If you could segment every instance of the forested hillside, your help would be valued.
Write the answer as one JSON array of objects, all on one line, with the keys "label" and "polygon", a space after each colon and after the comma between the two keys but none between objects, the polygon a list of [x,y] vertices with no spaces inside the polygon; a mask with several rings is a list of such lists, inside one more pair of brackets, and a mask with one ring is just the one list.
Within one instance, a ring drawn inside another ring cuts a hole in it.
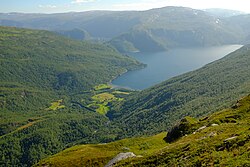
[{"label": "forested hillside", "polygon": [[111,47],[107,45],[96,44],[84,42],[79,42],[62,37],[46,31],[39,31],[1,27],[1,69],[2,73],[1,78],[1,82],[14,82],[20,84],[24,84],[26,86],[49,90],[53,89],[56,90],[75,91],[84,90],[88,90],[95,85],[107,82],[124,71],[134,69],[139,63],[132,59],[121,55]]},{"label": "forested hillside", "polygon": [[199,117],[223,108],[230,105],[232,101],[237,99],[247,94],[250,89],[250,77],[249,73],[250,67],[250,45],[247,45],[219,60],[204,66],[202,68],[171,79],[150,88],[134,94],[127,98],[128,99],[116,106],[110,114],[112,119],[123,128],[123,132],[120,136],[130,136],[148,134],[154,134],[170,128],[175,122],[183,117],[188,115],[196,117]]},{"label": "forested hillside", "polygon": [[127,70],[131,70],[139,67],[142,65],[135,60],[120,54],[111,46],[77,41],[62,37],[50,32],[44,31],[22,29],[6,27],[0,27],[0,69],[1,73],[0,78],[0,148],[0,166],[29,166],[36,162],[42,158],[57,152],[76,142],[102,142],[113,140],[114,136],[110,136],[109,128],[106,124],[108,119],[95,111],[73,102],[79,100],[86,100],[92,96],[92,91],[96,85],[109,82],[113,78]]}]

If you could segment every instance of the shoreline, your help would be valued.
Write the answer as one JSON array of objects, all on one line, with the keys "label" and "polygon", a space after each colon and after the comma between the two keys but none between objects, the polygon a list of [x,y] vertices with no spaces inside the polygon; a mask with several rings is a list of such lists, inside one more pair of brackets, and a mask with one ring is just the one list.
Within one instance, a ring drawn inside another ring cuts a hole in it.
[{"label": "shoreline", "polygon": [[128,90],[133,91],[142,91],[140,90],[133,89],[129,87],[116,85],[112,83],[114,80],[123,75],[131,71],[139,70],[147,67],[147,65],[142,63],[140,64],[142,65],[137,66],[139,67],[131,70],[125,69],[125,71],[116,76],[110,80],[107,84],[111,86],[111,89],[114,89],[119,88]]},{"label": "shoreline", "polygon": [[[139,90],[143,90],[157,84],[178,76],[189,72],[195,70],[199,69],[206,65],[223,58],[226,56],[242,47],[242,45],[237,44],[235,44],[231,45],[227,45],[208,47],[200,47],[188,48],[173,49],[171,53],[168,52],[168,56],[171,55],[172,58],[174,56],[178,58],[174,58],[173,62],[174,62],[181,58],[185,60],[187,56],[183,57],[185,51],[185,54],[191,54],[188,56],[192,57],[197,58],[197,63],[188,62],[190,66],[183,65],[185,68],[181,70],[176,69],[172,68],[169,69],[170,73],[166,72],[166,74],[161,74],[158,78],[154,79],[158,82],[149,81],[145,81],[145,84],[141,79],[141,75],[133,76],[133,71],[134,71],[142,69],[146,67],[142,65],[144,64],[138,65],[138,68],[132,70],[128,70],[114,78],[109,82],[111,86],[115,80],[116,83],[116,79],[121,76],[122,80],[122,83],[118,78],[117,83],[119,85],[113,84],[116,86],[114,87],[128,88],[129,90],[129,84],[125,84],[130,81],[134,83],[134,85],[139,85],[138,87],[133,88],[133,84],[130,86],[132,86],[132,90],[138,90],[137,88],[140,88]],[[163,52],[158,54],[154,54],[157,56],[151,56],[149,60],[153,59],[158,61],[155,63],[153,63],[155,70],[154,68],[150,74],[151,75],[156,75],[158,76],[157,70],[165,70],[166,69],[159,68],[157,69],[157,63],[163,67],[164,66],[170,62],[164,57],[160,55],[165,54],[167,53]],[[127,72],[130,72],[128,71],[132,71],[132,72],[125,76],[126,79],[124,80],[122,75]],[[140,59],[145,63],[148,63],[148,66],[152,66],[149,61],[143,61],[145,59]],[[205,57],[197,56],[201,54],[201,53],[205,55]],[[147,87],[141,86],[141,88],[140,85],[150,85]],[[132,74],[133,78],[133,79],[128,77]],[[145,73],[141,73],[146,76],[147,74]],[[167,62],[164,64],[165,60]],[[213,53],[216,51],[216,54]],[[209,55],[213,54],[213,56]],[[140,72],[137,74],[141,74]]]},{"label": "shoreline", "polygon": [[[116,79],[122,75],[128,72],[130,71],[126,69],[125,69],[125,71],[116,76],[107,83],[107,84],[111,86],[111,89],[115,89],[120,88],[128,90],[137,91],[133,89],[128,87],[125,87],[113,84],[112,81]],[[132,69],[131,71],[133,71]]]}]

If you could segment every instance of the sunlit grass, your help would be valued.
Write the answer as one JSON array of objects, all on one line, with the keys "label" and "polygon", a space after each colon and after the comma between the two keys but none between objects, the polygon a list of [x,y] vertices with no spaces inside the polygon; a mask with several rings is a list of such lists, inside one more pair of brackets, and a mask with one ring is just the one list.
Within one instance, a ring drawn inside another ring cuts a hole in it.
[{"label": "sunlit grass", "polygon": [[138,138],[124,139],[119,141],[108,143],[83,145],[75,146],[71,148],[67,149],[62,152],[40,162],[38,166],[42,166],[44,164],[52,166],[73,166],[71,165],[78,166],[103,166],[108,163],[108,161],[121,152],[132,152],[138,155],[144,156],[149,155],[156,152],[160,149],[168,145],[163,139],[167,133],[163,133],[150,137],[142,137]]},{"label": "sunlit grass", "polygon": [[100,102],[111,101],[116,100],[116,98],[113,94],[107,93],[103,93],[95,95],[91,98],[94,100]]},{"label": "sunlit grass", "polygon": [[94,87],[95,92],[96,91],[105,89],[109,89],[113,87],[107,84],[101,84]]},{"label": "sunlit grass", "polygon": [[60,109],[65,108],[65,105],[61,105],[61,103],[64,101],[62,99],[51,103],[51,106],[47,109],[49,110],[53,110],[54,111]]}]

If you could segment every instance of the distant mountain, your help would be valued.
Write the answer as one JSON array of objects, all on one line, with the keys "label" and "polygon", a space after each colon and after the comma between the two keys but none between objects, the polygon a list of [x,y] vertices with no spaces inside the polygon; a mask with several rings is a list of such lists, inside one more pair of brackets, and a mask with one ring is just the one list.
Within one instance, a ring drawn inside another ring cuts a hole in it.
[{"label": "distant mountain", "polygon": [[[216,17],[209,12],[182,7],[165,7],[163,8],[155,9],[144,11],[125,11],[121,12],[117,11],[95,11],[74,13],[48,14],[26,14],[18,13],[0,14],[0,25],[4,25],[22,27],[37,29],[43,29],[53,31],[65,32],[64,34],[76,39],[80,39],[83,34],[79,34],[75,32],[76,29],[83,30],[85,35],[88,34],[94,39],[108,42],[114,46],[121,52],[129,52],[140,51],[149,52],[160,51],[175,47],[211,46],[226,44],[234,44],[243,42],[246,35],[236,23],[227,21],[227,18],[220,18]],[[70,34],[74,33],[74,35],[68,35]]]},{"label": "distant mountain", "polygon": [[243,38],[243,43],[248,44],[250,44],[249,35],[250,37],[250,28],[249,30],[250,22],[250,14],[245,14],[247,15],[242,15],[236,16],[229,18],[227,18],[227,22],[231,22],[230,23],[235,25],[235,30],[237,30],[239,32],[243,32],[243,34],[245,34]]},{"label": "distant mountain", "polygon": [[120,137],[129,136],[150,134],[154,134],[170,128],[176,121],[183,117],[188,115],[190,116],[199,117],[223,108],[229,106],[233,100],[237,99],[247,94],[250,89],[250,76],[248,71],[250,71],[250,48],[249,44],[219,60],[209,64],[199,69],[171,79],[150,88],[134,94],[127,98],[127,100],[118,105],[110,114],[110,116],[119,126],[123,126],[123,133]]},{"label": "distant mountain", "polygon": [[91,36],[95,38],[110,39],[122,33],[127,31],[137,24],[139,20],[135,16],[134,18],[135,13],[120,12],[102,11],[92,11],[88,12],[78,12],[80,13],[74,12],[70,13],[50,14],[24,14],[18,13],[0,14],[0,25],[15,26],[27,28],[47,30],[53,31],[79,29],[87,31]]},{"label": "distant mountain", "polygon": [[91,38],[91,37],[87,31],[79,29],[73,29],[71,30],[61,30],[55,31],[58,33],[66,37],[78,40],[90,40]]},{"label": "distant mountain", "polygon": [[246,14],[246,13],[240,11],[227,9],[214,8],[210,8],[208,9],[204,9],[204,11],[215,17],[223,18],[228,17],[236,16]]},{"label": "distant mountain", "polygon": [[207,46],[221,45],[225,44],[240,43],[242,35],[242,31],[236,32],[232,29],[233,26],[228,24],[223,20],[210,16],[206,12],[199,10],[195,10],[190,8],[176,7],[165,7],[167,8],[154,9],[138,13],[141,22],[128,32],[125,33],[117,37],[112,39],[110,43],[122,52],[131,51],[129,50],[124,50],[129,47],[122,47],[127,44],[133,47],[132,52],[135,48],[141,51],[151,52],[160,51],[175,47],[184,47]]}]

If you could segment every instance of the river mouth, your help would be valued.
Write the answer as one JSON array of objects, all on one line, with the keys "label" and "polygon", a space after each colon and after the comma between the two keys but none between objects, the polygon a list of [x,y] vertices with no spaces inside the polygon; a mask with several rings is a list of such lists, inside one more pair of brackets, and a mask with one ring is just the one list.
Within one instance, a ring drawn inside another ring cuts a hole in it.
[{"label": "river mouth", "polygon": [[118,87],[127,88],[135,90],[142,90],[150,87],[164,81],[168,79],[182,74],[188,72],[198,69],[205,65],[214,61],[222,58],[232,52],[243,46],[241,45],[222,45],[224,46],[208,47],[182,48],[174,49],[165,52],[149,53],[132,53],[128,55],[147,65],[145,68],[133,71],[128,72],[123,74],[112,81],[112,85]]}]

